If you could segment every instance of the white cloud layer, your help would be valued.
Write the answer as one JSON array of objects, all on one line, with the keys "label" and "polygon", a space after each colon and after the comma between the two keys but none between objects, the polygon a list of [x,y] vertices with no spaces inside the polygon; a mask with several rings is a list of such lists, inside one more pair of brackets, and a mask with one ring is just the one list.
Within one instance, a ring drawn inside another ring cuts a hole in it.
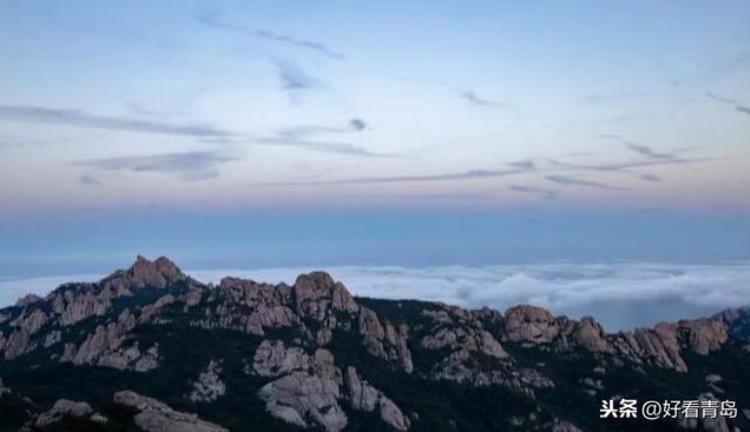
[{"label": "white cloud layer", "polygon": [[[597,264],[557,263],[527,265],[465,266],[430,267],[426,268],[342,266],[327,269],[336,279],[342,281],[355,295],[380,298],[433,300],[472,308],[486,306],[502,310],[513,305],[525,303],[546,307],[555,313],[573,316],[593,315],[609,330],[613,330],[711,314],[723,308],[750,304],[750,262],[744,262],[710,265],[688,265],[630,262]],[[11,304],[15,299],[28,292],[43,294],[63,282],[74,280],[97,280],[99,275],[78,275],[17,280],[0,280],[0,305]],[[187,271],[200,281],[218,283],[223,276],[229,275],[261,281],[293,283],[297,274],[314,270],[310,268],[276,268],[255,270],[205,270]]]}]

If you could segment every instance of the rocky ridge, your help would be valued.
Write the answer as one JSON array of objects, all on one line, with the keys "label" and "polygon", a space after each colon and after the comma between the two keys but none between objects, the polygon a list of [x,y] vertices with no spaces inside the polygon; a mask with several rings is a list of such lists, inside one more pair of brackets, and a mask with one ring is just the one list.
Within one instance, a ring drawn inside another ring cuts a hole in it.
[{"label": "rocky ridge", "polygon": [[[490,309],[468,310],[438,303],[422,303],[411,320],[367,306],[368,301],[354,298],[344,286],[322,271],[299,276],[293,285],[271,285],[227,276],[216,286],[205,285],[186,276],[166,257],[151,261],[139,256],[131,268],[120,270],[96,283],[63,285],[45,297],[26,296],[11,307],[0,310],[0,355],[7,361],[21,360],[37,352],[46,352],[53,361],[78,367],[98,367],[143,374],[159,372],[165,358],[159,343],[142,341],[138,331],[149,326],[169,327],[174,320],[184,319],[191,328],[209,331],[232,331],[262,340],[253,352],[248,352],[245,372],[263,382],[256,395],[270,415],[300,428],[315,426],[338,432],[351,423],[349,412],[373,413],[389,428],[408,431],[419,415],[399,407],[393,396],[371,384],[355,364],[339,363],[334,351],[342,339],[355,340],[367,355],[398,373],[434,381],[445,381],[477,387],[497,385],[536,401],[538,394],[555,388],[558,384],[544,363],[527,361],[525,351],[562,356],[583,352],[597,361],[596,369],[652,367],[683,374],[690,372],[689,356],[705,357],[721,350],[741,326],[750,322],[750,309],[728,310],[709,318],[668,323],[610,334],[592,317],[574,320],[534,306],[520,305],[501,312]],[[194,403],[212,404],[227,392],[221,358],[212,359],[194,379],[184,397]],[[179,418],[183,416],[157,401],[129,393],[118,393],[121,399],[145,407],[142,412],[159,413],[156,418]],[[72,409],[68,401],[36,417],[46,419],[83,411],[81,404]],[[580,378],[592,396],[605,390],[600,379]],[[415,353],[430,360],[415,367]],[[550,423],[558,428],[571,423],[557,418]],[[143,425],[161,424],[150,415]],[[200,423],[199,431],[219,426]],[[279,332],[293,336],[278,339]]]}]

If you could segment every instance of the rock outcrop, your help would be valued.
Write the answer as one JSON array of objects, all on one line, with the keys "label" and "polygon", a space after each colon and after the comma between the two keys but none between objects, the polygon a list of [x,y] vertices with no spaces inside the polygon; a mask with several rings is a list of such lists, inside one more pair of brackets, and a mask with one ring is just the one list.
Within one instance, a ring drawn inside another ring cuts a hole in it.
[{"label": "rock outcrop", "polygon": [[286,347],[282,341],[263,341],[254,355],[252,369],[254,374],[262,377],[277,378],[261,388],[258,395],[266,404],[267,411],[272,415],[294,425],[305,428],[315,424],[330,432],[341,431],[348,423],[348,419],[339,401],[347,400],[353,409],[371,412],[377,409],[384,422],[399,430],[406,430],[409,426],[409,421],[393,401],[361,379],[354,368],[348,367],[345,374],[335,364],[333,355],[325,349],[318,349],[310,356],[300,347]]},{"label": "rock outcrop", "polygon": [[193,389],[189,396],[190,400],[194,402],[212,402],[225,394],[226,390],[226,384],[220,379],[219,375],[222,371],[219,363],[211,359],[205,371],[201,372],[198,378],[193,384]]},{"label": "rock outcrop", "polygon": [[616,354],[621,356],[635,363],[647,363],[683,372],[687,371],[688,367],[681,355],[682,349],[688,349],[700,355],[706,355],[721,348],[728,338],[726,328],[718,319],[701,319],[690,321],[681,321],[675,324],[671,323],[659,323],[652,329],[637,329],[631,332],[616,333],[609,338]]},{"label": "rock outcrop", "polygon": [[116,272],[103,280],[101,283],[106,287],[117,292],[124,292],[147,287],[164,288],[176,282],[183,280],[187,278],[177,266],[172,261],[165,257],[160,257],[153,262],[139,255],[131,268],[127,270],[121,270]]},{"label": "rock outcrop", "polygon": [[573,341],[588,351],[596,353],[612,353],[614,349],[607,339],[607,334],[599,323],[593,317],[584,317],[578,322],[573,324],[572,339]]},{"label": "rock outcrop", "polygon": [[682,333],[687,342],[690,349],[694,352],[702,355],[706,355],[721,348],[728,338],[727,330],[725,326],[721,321],[714,319],[699,319],[690,321],[679,321],[676,331]]},{"label": "rock outcrop", "polygon": [[89,335],[83,343],[78,347],[72,344],[66,344],[60,362],[71,362],[77,365],[95,365],[124,370],[128,369],[140,372],[145,372],[158,367],[158,344],[152,346],[145,351],[141,351],[138,340],[128,344],[129,333],[136,325],[136,318],[126,309],[118,316],[117,320],[106,325],[99,325],[93,333]]},{"label": "rock outcrop", "polygon": [[[440,309],[426,309],[421,314],[430,319],[432,323],[420,341],[421,347],[428,350],[435,350],[444,354],[441,360],[435,364],[431,372],[434,378],[481,386],[496,384],[505,386],[533,397],[534,389],[554,387],[554,383],[532,368],[518,367],[515,362],[492,333],[485,329],[485,324],[495,327],[502,325],[502,317],[487,310],[467,311],[456,307],[443,305]],[[521,332],[526,332],[517,325],[515,329]]]},{"label": "rock outcrop", "polygon": [[46,301],[52,304],[55,314],[59,316],[59,322],[61,326],[69,326],[93,316],[101,316],[109,309],[113,301],[119,297],[132,295],[134,291],[148,287],[162,289],[177,282],[189,279],[168,258],[161,257],[152,262],[139,255],[136,261],[128,270],[119,270],[95,284],[72,284],[64,285],[49,295]]},{"label": "rock outcrop", "polygon": [[[257,370],[266,375],[279,376],[278,371],[285,370],[290,372],[260,388],[258,395],[266,404],[266,408],[270,414],[292,424],[307,428],[309,420],[316,423],[327,431],[338,431],[344,428],[348,421],[346,415],[339,404],[341,375],[334,365],[333,356],[327,351],[319,348],[312,357],[301,353],[297,347],[286,348],[276,343],[272,345],[277,352],[261,361],[263,354],[256,353],[255,358],[261,360],[253,363],[260,366]],[[281,349],[286,350],[279,355]]]},{"label": "rock outcrop", "polygon": [[[41,346],[48,347],[56,343],[56,335],[52,334],[62,328],[71,326],[93,317],[101,316],[110,311],[113,303],[117,298],[133,295],[134,291],[148,287],[156,289],[163,289],[177,282],[189,279],[168,258],[162,257],[152,262],[140,256],[128,270],[120,270],[96,283],[64,284],[43,298],[33,295],[26,296],[17,303],[16,308],[20,308],[20,312],[15,315],[2,315],[10,319],[13,330],[8,336],[0,336],[0,340],[7,339],[0,347],[5,359],[11,359],[35,350]],[[39,330],[48,329],[47,333]]]},{"label": "rock outcrop", "polygon": [[310,363],[309,357],[301,347],[285,347],[284,341],[276,340],[274,341],[264,340],[257,349],[253,359],[252,369],[256,375],[263,377],[276,377],[290,373],[294,371],[304,370],[308,368]]},{"label": "rock outcrop", "polygon": [[348,367],[345,374],[345,380],[348,398],[352,407],[356,410],[371,412],[377,410],[382,420],[395,429],[400,431],[404,431],[408,430],[410,423],[409,419],[403,414],[397,405],[380,391],[373,387],[366,381],[361,378],[354,367]]},{"label": "rock outcrop", "polygon": [[297,313],[304,317],[322,321],[329,316],[331,312],[343,312],[356,313],[359,308],[351,295],[342,284],[334,281],[330,275],[324,272],[314,272],[297,277],[293,289],[293,294]]},{"label": "rock outcrop", "polygon": [[42,299],[41,297],[35,294],[30,293],[17,300],[15,304],[16,307],[25,307],[41,301]]},{"label": "rock outcrop", "polygon": [[747,339],[750,338],[750,306],[746,307],[727,309],[713,316],[712,318],[721,322],[725,327],[730,336]]},{"label": "rock outcrop", "polygon": [[36,308],[28,310],[24,309],[24,312],[11,321],[11,326],[15,328],[3,345],[4,345],[4,355],[5,359],[11,359],[30,351],[36,348],[39,344],[39,340],[35,340],[34,336],[50,321],[50,318],[43,310]]},{"label": "rock outcrop", "polygon": [[509,308],[501,325],[503,329],[502,340],[519,343],[525,346],[547,346],[552,349],[564,351],[578,347],[593,353],[612,355],[639,364],[648,364],[684,372],[688,367],[681,354],[684,348],[701,355],[706,355],[721,348],[728,338],[727,327],[720,319],[716,318],[681,321],[677,323],[661,323],[651,329],[641,328],[631,331],[608,334],[594,318],[585,317],[578,321],[563,317],[556,317],[542,308],[525,305]]},{"label": "rock outcrop", "polygon": [[547,310],[537,307],[525,305],[520,305],[507,310],[505,314],[505,332],[504,336],[509,340],[514,342],[543,343],[550,343],[557,337],[560,332],[560,324]]},{"label": "rock outcrop", "polygon": [[403,324],[396,326],[387,321],[383,324],[375,312],[364,307],[359,310],[358,322],[359,330],[365,345],[369,353],[375,356],[395,363],[403,370],[408,373],[413,372],[413,365],[412,356],[407,343],[409,335],[409,329],[407,325]]},{"label": "rock outcrop", "polygon": [[[195,321],[194,325],[206,328],[212,328],[217,327],[231,329],[262,336],[268,328],[288,327],[298,323],[299,319],[290,306],[292,302],[292,289],[284,284],[277,285],[259,284],[253,281],[227,277],[223,279],[218,287],[209,294],[208,302],[216,305],[216,307],[205,310],[203,318]],[[192,293],[193,298],[198,294]]]},{"label": "rock outcrop", "polygon": [[91,406],[85,402],[77,402],[64,399],[57,400],[52,408],[38,415],[33,424],[38,428],[43,428],[60,421],[67,416],[82,419],[87,419],[96,423],[107,423],[107,418],[98,413],[95,413]]},{"label": "rock outcrop", "polygon": [[202,420],[195,415],[176,411],[161,401],[143,396],[131,391],[121,391],[114,394],[114,403],[137,411],[133,418],[134,423],[145,432],[228,432],[228,430],[212,423]]}]

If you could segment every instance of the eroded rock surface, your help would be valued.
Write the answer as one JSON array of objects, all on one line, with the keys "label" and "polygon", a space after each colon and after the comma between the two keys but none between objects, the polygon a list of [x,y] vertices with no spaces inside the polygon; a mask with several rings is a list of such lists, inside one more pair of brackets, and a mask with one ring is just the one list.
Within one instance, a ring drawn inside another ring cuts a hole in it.
[{"label": "eroded rock surface", "polygon": [[212,402],[225,394],[226,390],[226,384],[220,379],[219,374],[223,371],[218,361],[211,360],[205,370],[199,374],[198,378],[193,384],[193,388],[189,397],[192,402]]},{"label": "eroded rock surface", "polygon": [[266,410],[272,415],[296,426],[305,427],[316,425],[328,431],[340,431],[348,424],[348,419],[339,401],[347,400],[354,409],[371,412],[377,409],[384,422],[399,430],[407,430],[410,422],[392,400],[360,378],[355,369],[350,367],[344,374],[335,364],[334,356],[327,349],[318,349],[310,356],[300,347],[286,347],[282,341],[263,341],[255,353],[253,360],[253,373],[259,376],[277,378],[261,388],[257,395],[266,403]]},{"label": "eroded rock surface", "polygon": [[258,370],[262,372],[273,371],[270,375],[277,376],[285,359],[292,359],[287,369],[292,371],[265,385],[259,390],[258,395],[266,404],[266,409],[270,414],[287,422],[305,428],[312,422],[331,432],[341,431],[348,423],[346,414],[339,404],[341,376],[334,363],[331,353],[321,348],[311,356],[301,354],[295,346],[284,350],[283,345],[273,344],[277,354],[266,357],[256,354],[256,358],[265,358]]},{"label": "eroded rock surface", "polygon": [[143,396],[131,391],[121,391],[114,394],[114,403],[137,411],[132,421],[145,432],[228,432],[228,430],[212,423],[202,420],[195,415],[176,411],[162,402],[155,399]]},{"label": "eroded rock surface", "polygon": [[128,369],[140,372],[145,372],[158,367],[158,344],[153,345],[146,350],[142,351],[137,340],[128,344],[128,334],[136,325],[136,318],[127,309],[119,315],[117,320],[106,325],[99,325],[93,333],[89,335],[83,343],[78,347],[72,344],[66,344],[60,362],[71,362],[77,365],[95,365],[124,370]]},{"label": "eroded rock surface", "polygon": [[509,309],[505,314],[505,337],[509,340],[515,342],[544,343],[550,343],[560,332],[560,323],[556,321],[549,311],[538,307],[525,305],[521,305]]},{"label": "eroded rock surface", "polygon": [[38,415],[34,423],[36,427],[41,428],[46,427],[60,421],[66,416],[77,418],[88,419],[96,423],[106,423],[108,419],[100,414],[96,413],[88,403],[71,401],[66,399],[60,399],[55,402],[52,408]]},{"label": "eroded rock surface", "polygon": [[405,416],[397,405],[380,391],[361,378],[354,367],[348,367],[346,371],[345,378],[347,393],[351,406],[356,410],[371,412],[377,410],[381,418],[385,423],[398,430],[403,431],[408,430],[410,423],[409,419]]},{"label": "eroded rock surface", "polygon": [[277,340],[272,341],[264,340],[257,349],[253,359],[253,363],[252,367],[255,374],[264,377],[275,377],[287,374],[294,371],[304,370],[308,368],[310,364],[310,358],[301,347],[286,347],[283,341]]}]

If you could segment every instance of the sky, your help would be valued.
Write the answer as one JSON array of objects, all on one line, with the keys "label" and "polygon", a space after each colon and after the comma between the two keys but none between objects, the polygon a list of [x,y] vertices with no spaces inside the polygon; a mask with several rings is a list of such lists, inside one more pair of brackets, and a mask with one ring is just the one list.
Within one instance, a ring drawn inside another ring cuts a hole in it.
[{"label": "sky", "polygon": [[750,9],[748,1],[394,2],[294,1],[0,1],[0,278],[103,272],[130,263],[135,254],[168,255],[189,269],[315,266],[475,266],[567,260],[585,262],[627,260],[705,264],[750,259]]}]

